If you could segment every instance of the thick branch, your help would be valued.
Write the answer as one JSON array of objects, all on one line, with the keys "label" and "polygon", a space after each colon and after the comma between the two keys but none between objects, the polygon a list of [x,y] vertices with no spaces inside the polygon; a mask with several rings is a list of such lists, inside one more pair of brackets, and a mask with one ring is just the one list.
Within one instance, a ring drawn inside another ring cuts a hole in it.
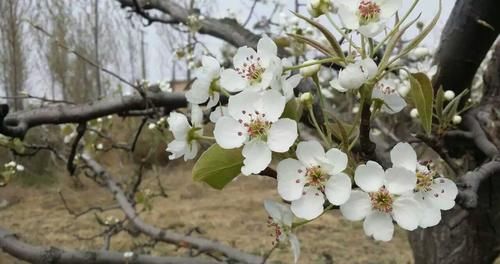
[{"label": "thick branch", "polygon": [[138,255],[134,254],[132,258],[127,259],[124,255],[124,252],[102,251],[75,251],[65,250],[53,247],[43,247],[30,245],[19,240],[16,235],[0,227],[0,248],[5,252],[13,256],[18,259],[33,263],[74,264],[88,264],[92,263],[99,264],[112,264],[135,263],[140,264],[144,263],[153,264],[209,264],[220,263],[215,261],[196,258],[174,257],[163,257],[143,255]]},{"label": "thick branch", "polygon": [[140,95],[134,95],[119,97],[109,97],[98,101],[76,105],[60,105],[13,113],[6,116],[0,126],[0,133],[12,137],[23,137],[30,128],[46,124],[80,123],[108,115],[121,113],[134,110],[142,110],[154,107],[163,107],[166,112],[179,108],[187,106],[187,102],[184,95],[180,93],[146,92],[144,98]]},{"label": "thick branch", "polygon": [[245,263],[253,263],[257,264],[262,262],[262,258],[258,256],[248,254],[233,248],[214,241],[202,238],[187,236],[170,231],[161,229],[146,223],[138,216],[135,210],[124,192],[101,165],[87,155],[85,154],[81,157],[93,171],[106,183],[109,190],[114,194],[115,198],[121,207],[126,216],[137,229],[141,232],[156,240],[179,245],[185,245],[196,249],[202,252],[211,252],[213,251],[223,253],[226,257]]},{"label": "thick branch", "polygon": [[498,0],[458,0],[455,5],[443,31],[439,48],[436,54],[435,62],[439,69],[437,74],[434,79],[434,86],[437,90],[442,84],[445,90],[453,90],[457,94],[470,86],[478,67],[500,32],[500,17],[498,14]]},{"label": "thick branch", "polygon": [[476,169],[477,170],[467,172],[464,176],[461,177],[460,182],[463,186],[464,189],[460,191],[459,196],[459,202],[467,208],[476,208],[478,201],[478,192],[480,184],[488,178],[496,174],[500,174],[500,160],[492,160],[492,161],[485,163]]}]

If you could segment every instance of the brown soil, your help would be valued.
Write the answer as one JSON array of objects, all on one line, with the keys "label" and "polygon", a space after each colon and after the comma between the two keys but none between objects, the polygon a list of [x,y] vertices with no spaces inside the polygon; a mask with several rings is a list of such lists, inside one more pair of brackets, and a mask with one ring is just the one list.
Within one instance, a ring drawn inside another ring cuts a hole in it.
[{"label": "brown soil", "polygon": [[[203,184],[191,181],[190,164],[185,165],[181,162],[174,162],[157,170],[169,196],[168,198],[155,198],[152,211],[141,213],[142,217],[148,222],[158,226],[184,232],[197,227],[203,232],[202,236],[219,240],[249,252],[262,254],[271,248],[271,230],[266,223],[267,217],[262,205],[263,200],[269,198],[277,199],[275,180],[255,176],[238,178],[222,191],[214,190]],[[33,244],[46,245],[78,250],[101,249],[103,242],[102,238],[82,240],[76,237],[90,237],[105,229],[97,223],[93,212],[77,218],[68,213],[58,196],[58,190],[62,191],[71,208],[76,211],[81,211],[91,206],[107,206],[115,204],[108,191],[86,180],[83,188],[74,188],[68,176],[60,176],[59,182],[53,186],[44,188],[24,187],[12,184],[0,190],[0,200],[6,199],[14,204],[0,210],[0,220],[1,226],[19,234],[23,240]],[[354,223],[343,219],[337,211],[323,215],[320,219],[300,228],[296,233],[300,239],[302,254],[298,263],[411,263],[411,252],[404,232],[398,229],[394,239],[388,243],[375,242],[365,236],[360,223]],[[111,249],[119,251],[130,251],[136,244],[148,241],[142,236],[132,237],[124,232],[112,238]],[[288,246],[274,251],[270,263],[293,263],[293,258]],[[158,244],[150,253],[156,255],[185,255],[186,250],[177,250],[173,245]],[[148,170],[142,188],[149,188],[155,192],[158,188],[153,170]],[[113,170],[114,174],[126,179],[131,170],[125,166],[121,166],[116,162]],[[0,253],[0,264],[23,263],[4,253]],[[97,214],[104,218],[109,215],[123,217],[119,210],[115,210]]]}]

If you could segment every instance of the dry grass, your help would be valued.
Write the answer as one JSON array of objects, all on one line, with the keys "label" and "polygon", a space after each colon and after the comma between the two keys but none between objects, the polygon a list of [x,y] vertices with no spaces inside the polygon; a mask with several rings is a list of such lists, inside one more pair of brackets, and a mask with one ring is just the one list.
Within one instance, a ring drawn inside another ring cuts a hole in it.
[{"label": "dry grass", "polygon": [[[256,177],[240,177],[222,191],[212,190],[202,184],[192,181],[189,168],[191,164],[176,162],[157,170],[170,198],[155,198],[153,210],[142,214],[146,221],[161,227],[170,228],[182,233],[194,227],[199,227],[203,232],[203,236],[216,239],[250,252],[262,254],[271,248],[271,231],[266,224],[266,215],[261,202],[268,197],[277,199],[275,182],[271,179]],[[83,210],[91,205],[109,206],[114,203],[108,192],[90,182],[84,182],[85,188],[74,189],[67,176],[61,176],[61,180],[53,186],[40,188],[11,185],[0,190],[0,198],[6,198],[17,203],[0,211],[0,221],[4,227],[21,234],[23,240],[36,244],[78,249],[101,249],[103,239],[79,240],[74,236],[89,237],[104,229],[97,223],[92,213],[76,219],[67,212],[58,196],[57,191],[61,189],[73,210]],[[300,228],[297,232],[302,244],[302,254],[299,263],[332,263],[327,260],[332,258],[334,263],[411,263],[411,255],[405,233],[399,230],[391,243],[378,243],[366,238],[359,223],[355,223],[344,220],[337,211],[325,215],[312,223]],[[126,234],[120,234],[112,240],[112,250],[129,251],[136,244],[147,240],[141,236],[133,238]],[[157,255],[181,255],[187,253],[170,245],[157,245],[150,253]],[[287,246],[275,251],[271,259],[275,263],[292,263],[292,256]],[[119,167],[119,160],[111,159],[106,163],[113,164],[114,175],[130,175],[130,169],[126,166]],[[149,169],[143,187],[154,191],[157,186],[153,171]],[[0,253],[0,263],[20,263],[9,256]],[[123,217],[119,210],[98,214],[103,216],[110,215]]]}]

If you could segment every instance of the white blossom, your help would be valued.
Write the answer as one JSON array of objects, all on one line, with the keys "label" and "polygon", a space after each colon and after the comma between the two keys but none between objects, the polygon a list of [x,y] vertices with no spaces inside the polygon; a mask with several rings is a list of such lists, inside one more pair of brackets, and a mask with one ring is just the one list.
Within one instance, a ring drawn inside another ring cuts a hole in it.
[{"label": "white blossom", "polygon": [[208,56],[202,56],[202,66],[199,71],[197,75],[197,79],[193,83],[190,90],[186,92],[186,97],[188,101],[193,104],[200,104],[205,103],[208,99],[207,108],[211,108],[216,105],[219,101],[220,97],[220,87],[219,82],[221,69],[219,63],[215,58]]},{"label": "white blossom", "polygon": [[171,112],[167,120],[169,126],[169,130],[171,130],[174,137],[174,140],[168,144],[166,151],[171,152],[169,159],[175,159],[184,156],[185,161],[192,159],[196,156],[200,146],[198,138],[203,135],[203,128],[202,124],[203,114],[200,107],[197,105],[191,105],[191,124],[189,124],[187,117],[181,113]]},{"label": "white blossom", "polygon": [[444,99],[448,100],[446,101],[451,101],[455,96],[455,95],[454,91],[450,90],[448,90],[444,92]]},{"label": "white blossom", "polygon": [[374,78],[377,72],[377,66],[375,62],[369,58],[365,58],[367,59],[359,60],[346,66],[344,69],[339,72],[338,79],[335,79],[330,82],[330,86],[335,89],[341,92],[360,88],[367,80]]},{"label": "white blossom", "polygon": [[343,204],[349,197],[351,190],[351,181],[349,176],[342,172],[347,166],[348,159],[346,154],[335,147],[326,152],[318,141],[308,141],[306,142],[300,142],[297,147],[296,154],[298,160],[289,158],[282,161],[278,164],[277,169],[278,192],[284,200],[291,201],[291,209],[296,216],[302,218],[309,220],[316,218],[323,212],[323,204],[325,200],[325,196],[331,204],[338,205]]},{"label": "white blossom", "polygon": [[148,129],[151,130],[155,129],[156,128],[156,124],[155,123],[152,123],[148,124]]},{"label": "white blossom", "polygon": [[454,115],[452,118],[452,123],[456,125],[460,124],[462,121],[462,117],[459,115]]},{"label": "white blossom", "polygon": [[288,241],[290,244],[292,251],[294,255],[294,262],[297,263],[300,255],[300,243],[296,235],[292,233],[293,214],[289,207],[271,200],[264,200],[264,206],[270,218],[268,222],[270,226],[275,228],[274,235],[275,235],[276,243],[282,243]]},{"label": "white blossom", "polygon": [[25,167],[23,165],[19,164],[16,165],[16,170],[20,172],[24,171],[25,169]]},{"label": "white blossom", "polygon": [[211,122],[216,123],[217,121],[220,117],[229,115],[228,108],[229,107],[223,106],[217,106],[213,112],[212,111],[209,118]]},{"label": "white blossom", "polygon": [[277,47],[273,40],[266,36],[264,36],[258,41],[257,52],[253,49],[245,46],[238,49],[233,59],[233,64],[236,69],[225,69],[221,74],[220,85],[229,92],[237,92],[245,90],[250,90],[259,91],[267,89],[269,87],[279,89],[279,79],[282,73],[282,68],[281,61],[277,56]]},{"label": "white blossom", "polygon": [[254,173],[258,173],[263,170],[268,166],[272,159],[271,154],[272,151],[280,153],[286,152],[293,144],[297,137],[297,123],[293,120],[286,118],[280,118],[285,106],[286,100],[281,94],[274,90],[269,90],[262,92],[248,91],[229,97],[228,109],[229,115],[221,117],[217,120],[214,131],[215,140],[222,148],[229,149],[239,148],[243,145],[242,153],[245,158],[244,165],[241,170],[244,175],[248,175]]},{"label": "white blossom", "polygon": [[382,100],[384,103],[381,109],[385,112],[392,114],[396,113],[400,111],[407,105],[405,101],[398,91],[395,82],[389,79],[385,79],[380,81],[374,86],[372,94],[372,98],[376,98]]},{"label": "white blossom", "polygon": [[379,34],[383,30],[388,19],[393,16],[400,7],[402,3],[402,0],[345,0],[341,1],[338,1],[338,13],[343,23],[346,28],[359,31],[362,34],[367,37],[374,37]]}]

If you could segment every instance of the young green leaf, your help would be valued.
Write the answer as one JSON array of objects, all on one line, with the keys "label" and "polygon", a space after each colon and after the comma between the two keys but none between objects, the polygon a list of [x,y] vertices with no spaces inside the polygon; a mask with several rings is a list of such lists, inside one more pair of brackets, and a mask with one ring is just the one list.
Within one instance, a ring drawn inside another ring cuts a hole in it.
[{"label": "young green leaf", "polygon": [[409,74],[411,87],[409,94],[413,101],[418,111],[422,126],[427,134],[431,134],[432,124],[433,95],[433,90],[432,85],[429,79],[426,74],[422,73]]},{"label": "young green leaf", "polygon": [[294,98],[287,102],[287,105],[286,103],[285,108],[281,117],[282,118],[289,118],[296,121],[299,121],[303,113],[303,108],[301,104],[295,99]]},{"label": "young green leaf", "polygon": [[443,116],[444,98],[444,92],[441,86],[436,93],[435,106],[435,111],[437,119],[441,121]]},{"label": "young green leaf", "polygon": [[288,35],[292,37],[301,42],[303,42],[309,45],[319,51],[328,56],[334,56],[335,54],[334,52],[320,43],[316,41],[297,34],[294,34],[290,33],[286,35]]},{"label": "young green leaf", "polygon": [[197,161],[192,170],[193,179],[196,181],[201,181],[205,182],[212,187],[219,190],[223,189],[231,181],[240,174],[241,168],[243,165],[243,157],[240,149],[222,149],[218,144],[214,144],[206,150]]}]

